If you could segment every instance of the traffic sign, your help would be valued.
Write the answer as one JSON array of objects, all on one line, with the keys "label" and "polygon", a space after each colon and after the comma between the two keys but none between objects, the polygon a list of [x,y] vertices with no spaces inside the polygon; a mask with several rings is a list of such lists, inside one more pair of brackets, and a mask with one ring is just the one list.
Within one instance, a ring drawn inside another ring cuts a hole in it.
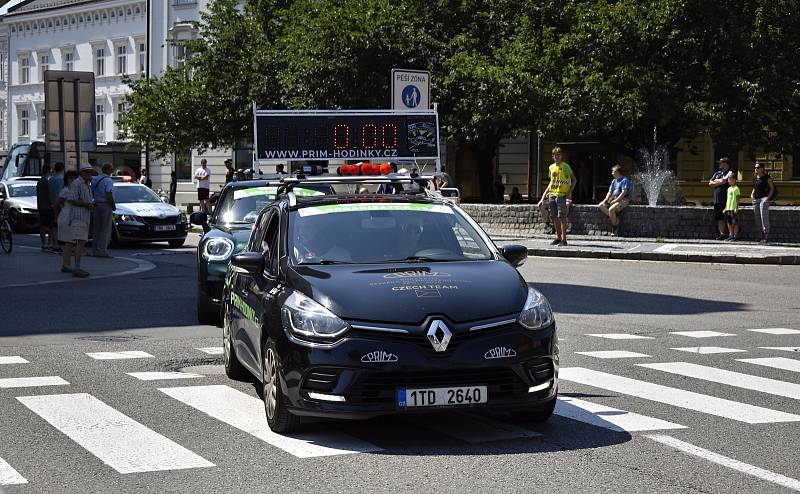
[{"label": "traffic sign", "polygon": [[425,71],[397,69],[393,69],[391,75],[392,109],[406,110],[421,109],[429,109],[430,105],[430,71]]}]

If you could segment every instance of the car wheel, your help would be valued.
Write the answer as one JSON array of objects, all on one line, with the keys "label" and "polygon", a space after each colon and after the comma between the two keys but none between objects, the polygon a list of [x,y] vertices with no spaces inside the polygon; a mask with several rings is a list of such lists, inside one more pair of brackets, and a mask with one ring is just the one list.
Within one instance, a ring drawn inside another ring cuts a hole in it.
[{"label": "car wheel", "polygon": [[273,432],[280,433],[289,433],[299,430],[301,418],[292,414],[286,407],[286,398],[281,387],[280,370],[274,346],[270,340],[266,340],[263,345],[262,354],[262,370],[263,398],[268,425]]},{"label": "car wheel", "polygon": [[515,420],[523,422],[527,422],[542,423],[547,421],[552,415],[557,402],[557,396],[554,397],[543,404],[536,406],[538,407],[522,410],[516,410],[511,412],[511,416]]},{"label": "car wheel", "polygon": [[8,210],[8,221],[10,225],[13,232],[18,233],[22,232],[22,227],[18,211],[12,208]]},{"label": "car wheel", "polygon": [[223,324],[223,355],[225,372],[228,377],[235,380],[244,380],[249,377],[249,373],[240,362],[237,356],[234,344],[231,328],[230,318],[225,317]]},{"label": "car wheel", "polygon": [[220,311],[212,301],[212,300],[201,292],[198,287],[197,300],[197,318],[199,323],[209,325],[218,326],[221,324]]},{"label": "car wheel", "polygon": [[179,239],[169,240],[168,243],[170,247],[174,248],[178,248],[183,246],[185,242],[185,238],[181,239]]}]

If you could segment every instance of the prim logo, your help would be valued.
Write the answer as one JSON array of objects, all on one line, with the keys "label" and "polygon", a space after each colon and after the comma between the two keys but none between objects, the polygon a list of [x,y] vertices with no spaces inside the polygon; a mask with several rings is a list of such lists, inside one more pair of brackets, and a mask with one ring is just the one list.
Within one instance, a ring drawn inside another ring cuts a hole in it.
[{"label": "prim logo", "polygon": [[445,277],[449,277],[452,275],[449,273],[438,272],[424,271],[402,271],[400,272],[390,273],[383,275],[384,279],[392,279],[415,278],[422,278]]},{"label": "prim logo", "polygon": [[388,352],[380,350],[376,350],[368,353],[361,357],[361,361],[365,363],[386,363],[397,362],[398,358],[395,354]]},{"label": "prim logo", "polygon": [[491,349],[484,354],[484,359],[495,359],[516,357],[517,353],[514,349],[510,349],[505,347],[496,347]]}]

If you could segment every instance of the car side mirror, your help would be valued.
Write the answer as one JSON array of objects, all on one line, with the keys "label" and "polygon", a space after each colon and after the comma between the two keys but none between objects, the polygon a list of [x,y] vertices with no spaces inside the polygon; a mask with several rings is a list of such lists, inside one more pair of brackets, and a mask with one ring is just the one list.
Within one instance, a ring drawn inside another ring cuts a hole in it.
[{"label": "car side mirror", "polygon": [[515,267],[518,267],[524,264],[528,255],[528,250],[526,246],[513,244],[504,246],[499,250],[506,260]]},{"label": "car side mirror", "polygon": [[253,275],[261,274],[264,270],[265,266],[265,260],[263,254],[256,252],[242,252],[231,257],[231,265],[235,268]]},{"label": "car side mirror", "polygon": [[208,222],[208,214],[204,212],[192,212],[189,219],[190,223],[199,226],[203,228],[204,233],[207,233],[210,229]]}]

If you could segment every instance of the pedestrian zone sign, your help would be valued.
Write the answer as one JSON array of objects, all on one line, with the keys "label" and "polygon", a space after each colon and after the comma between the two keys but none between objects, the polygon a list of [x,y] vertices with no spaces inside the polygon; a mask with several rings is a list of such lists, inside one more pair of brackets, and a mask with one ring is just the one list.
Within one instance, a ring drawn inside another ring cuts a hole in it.
[{"label": "pedestrian zone sign", "polygon": [[429,109],[430,105],[430,72],[426,71],[413,70],[393,69],[391,75],[392,109],[406,110],[419,109]]}]

